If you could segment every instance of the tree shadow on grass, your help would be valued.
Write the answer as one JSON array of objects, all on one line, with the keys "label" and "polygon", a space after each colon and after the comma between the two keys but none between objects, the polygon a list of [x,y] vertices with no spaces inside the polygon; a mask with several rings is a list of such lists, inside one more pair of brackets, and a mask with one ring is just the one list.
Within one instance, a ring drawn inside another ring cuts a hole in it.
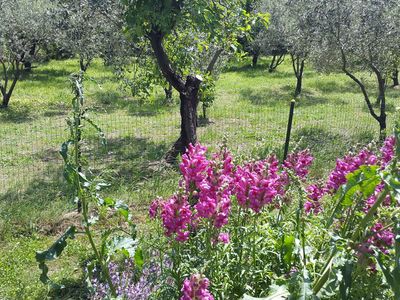
[{"label": "tree shadow on grass", "polygon": [[24,123],[29,122],[33,120],[32,111],[33,107],[31,106],[27,106],[15,105],[12,103],[12,99],[11,99],[9,107],[5,108],[0,108],[0,123],[4,122],[5,123]]},{"label": "tree shadow on grass", "polygon": [[[61,214],[74,207],[72,199],[72,191],[67,185],[63,177],[63,168],[59,164],[49,163],[44,171],[37,174],[26,184],[23,182],[26,178],[21,177],[20,181],[16,177],[15,184],[11,185],[6,192],[0,195],[0,218],[5,220],[5,224],[8,228],[2,230],[12,235],[30,235],[37,231],[41,231],[41,226],[46,226],[50,223],[54,222]],[[22,170],[28,173],[32,170]]]},{"label": "tree shadow on grass", "polygon": [[[49,231],[47,227],[56,222],[61,215],[75,208],[72,197],[72,191],[63,177],[63,166],[57,157],[58,153],[54,151],[37,155],[47,159],[46,169],[36,174],[26,185],[18,184],[18,178],[16,178],[16,184],[10,187],[4,194],[0,194],[0,217],[8,228],[1,228],[0,233],[14,236],[19,235],[30,235],[37,231],[44,232]],[[105,180],[112,184],[111,189],[124,184],[133,188],[147,180],[157,177],[157,180],[161,180],[178,171],[177,166],[167,165],[163,159],[171,144],[167,142],[156,143],[143,138],[131,137],[109,138],[106,152],[99,147],[94,147],[89,154],[96,159],[88,159],[88,165],[84,167],[88,174],[97,175],[102,174]],[[25,173],[31,170],[24,170]]]},{"label": "tree shadow on grass", "polygon": [[254,105],[259,105],[273,107],[285,104],[291,98],[288,95],[287,91],[282,91],[282,89],[272,90],[267,88],[261,89],[256,89],[246,88],[240,90],[240,99],[244,101],[248,101]]},{"label": "tree shadow on grass", "polygon": [[[278,89],[271,89],[267,88],[261,89],[254,89],[248,88],[240,90],[240,98],[244,101],[248,101],[254,105],[258,105],[270,107],[276,107],[284,105],[288,105],[289,101],[293,98],[292,91],[290,86],[283,86]],[[329,100],[325,97],[317,96],[307,90],[303,90],[302,94],[297,101],[297,106],[310,106],[326,104]]]},{"label": "tree shadow on grass", "polygon": [[177,105],[165,105],[163,97],[161,96],[156,97],[153,101],[145,101],[128,96],[125,95],[121,92],[117,91],[97,90],[92,96],[95,101],[100,107],[108,112],[112,112],[118,109],[122,109],[127,110],[129,114],[133,116],[146,117],[150,117],[155,116],[161,113],[171,111],[177,109]]},{"label": "tree shadow on grass", "polygon": [[361,131],[351,135],[349,135],[344,132],[339,134],[319,127],[305,127],[294,131],[291,143],[291,150],[295,147],[299,149],[309,149],[315,158],[311,172],[312,175],[318,178],[326,175],[327,167],[334,167],[337,158],[343,157],[347,153],[352,150],[360,148],[374,140],[374,136],[372,132],[366,131]]},{"label": "tree shadow on grass", "polygon": [[143,180],[146,180],[155,176],[162,174],[164,170],[176,170],[176,167],[171,167],[164,162],[164,157],[170,146],[168,142],[155,143],[144,138],[132,137],[124,137],[120,138],[114,138],[108,140],[107,152],[99,150],[93,154],[94,156],[99,158],[100,165],[98,167],[98,171],[107,167],[107,169],[112,175],[114,181],[130,183],[138,183]]},{"label": "tree shadow on grass", "polygon": [[[64,287],[63,288],[55,289],[56,288],[51,289],[48,295],[49,299],[60,300],[72,300],[70,299],[78,300],[82,300],[89,299],[89,292],[86,286],[84,279],[64,279],[57,283]],[[40,298],[36,300],[41,300]]]}]

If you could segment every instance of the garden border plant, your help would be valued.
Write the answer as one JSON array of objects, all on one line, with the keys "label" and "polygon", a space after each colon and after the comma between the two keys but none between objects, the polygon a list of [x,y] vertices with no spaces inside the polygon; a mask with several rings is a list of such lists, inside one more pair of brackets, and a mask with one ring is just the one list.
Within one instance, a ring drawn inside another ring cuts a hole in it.
[{"label": "garden border plant", "polygon": [[[167,200],[156,199],[150,207],[150,217],[158,217],[170,242],[170,252],[165,253],[173,259],[170,275],[175,281],[176,298],[182,285],[182,299],[213,299],[212,293],[217,299],[250,299],[246,292],[260,297],[286,295],[296,299],[327,298],[337,295],[342,299],[348,299],[354,289],[357,268],[363,268],[375,272],[378,263],[393,295],[398,298],[399,262],[389,258],[398,256],[399,241],[395,234],[398,230],[399,196],[400,177],[398,167],[400,126],[396,126],[395,136],[387,138],[379,156],[372,151],[372,146],[338,160],[326,183],[311,183],[306,178],[312,159],[308,150],[290,154],[282,166],[273,155],[262,161],[235,166],[229,153],[225,148],[208,159],[205,148],[199,145],[191,146],[182,159],[181,168],[182,176],[177,193]],[[320,234],[314,235],[317,227]]]},{"label": "garden border plant", "polygon": [[[82,225],[83,231],[79,231],[76,225],[71,226],[48,250],[36,252],[36,259],[42,272],[39,279],[44,283],[48,284],[54,288],[60,287],[48,277],[49,268],[45,263],[59,257],[67,245],[68,238],[74,239],[77,234],[82,234],[86,236],[94,255],[94,259],[86,266],[89,277],[93,277],[93,271],[99,266],[101,273],[101,278],[107,282],[110,293],[114,298],[118,295],[109,271],[109,264],[111,257],[118,255],[135,259],[135,265],[140,268],[143,260],[141,250],[137,248],[136,226],[132,221],[128,206],[122,202],[109,197],[101,198],[100,191],[109,184],[92,174],[86,174],[83,170],[82,145],[83,141],[82,134],[85,124],[94,128],[98,133],[101,140],[105,143],[104,132],[89,118],[88,109],[85,105],[83,85],[85,72],[81,72],[71,75],[71,82],[75,96],[72,101],[72,115],[67,121],[70,133],[69,139],[62,144],[60,153],[64,161],[64,176],[73,191],[73,199],[77,203],[82,216]],[[111,225],[113,218],[116,223]]]}]

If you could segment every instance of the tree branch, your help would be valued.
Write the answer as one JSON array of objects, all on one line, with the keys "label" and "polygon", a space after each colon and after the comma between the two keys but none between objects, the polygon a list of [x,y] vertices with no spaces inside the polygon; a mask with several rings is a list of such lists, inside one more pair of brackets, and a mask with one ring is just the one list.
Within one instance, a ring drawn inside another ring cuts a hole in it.
[{"label": "tree branch", "polygon": [[185,83],[183,79],[176,72],[172,67],[170,60],[162,44],[163,39],[164,35],[158,30],[153,29],[148,35],[150,42],[160,68],[167,81],[179,92],[181,93],[185,92]]},{"label": "tree branch", "polygon": [[355,82],[357,83],[361,90],[364,96],[365,101],[368,107],[370,113],[379,123],[379,117],[375,112],[372,105],[368,95],[368,93],[366,89],[364,84],[354,75],[349,71],[347,69],[347,59],[344,51],[342,47],[339,49],[341,50],[342,64],[342,68],[343,72]]},{"label": "tree branch", "polygon": [[12,94],[18,80],[20,75],[20,70],[19,66],[20,62],[18,61],[16,61],[16,65],[15,69],[14,76],[12,83],[8,92],[7,93],[10,97],[11,95]]},{"label": "tree branch", "polygon": [[211,60],[208,65],[207,70],[206,68],[206,73],[210,74],[212,73],[217,62],[220,56],[223,52],[223,51],[222,47],[221,49],[218,49],[214,54]]}]

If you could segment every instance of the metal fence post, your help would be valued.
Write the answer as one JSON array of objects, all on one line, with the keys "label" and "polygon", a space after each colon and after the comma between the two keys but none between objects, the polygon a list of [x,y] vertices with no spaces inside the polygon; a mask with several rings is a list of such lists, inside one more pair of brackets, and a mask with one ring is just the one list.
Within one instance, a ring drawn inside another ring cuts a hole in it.
[{"label": "metal fence post", "polygon": [[291,132],[293,120],[294,110],[296,101],[293,99],[291,102],[289,116],[287,129],[286,138],[284,149],[283,161],[286,160],[288,154],[290,139]]}]

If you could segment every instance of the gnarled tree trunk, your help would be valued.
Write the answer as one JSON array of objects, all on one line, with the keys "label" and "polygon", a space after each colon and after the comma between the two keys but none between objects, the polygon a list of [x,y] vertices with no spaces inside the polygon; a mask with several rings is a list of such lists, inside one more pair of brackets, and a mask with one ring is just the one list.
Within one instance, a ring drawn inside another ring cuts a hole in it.
[{"label": "gnarled tree trunk", "polygon": [[[10,71],[5,62],[1,61],[2,68],[3,72],[4,83],[0,83],[0,90],[2,97],[2,103],[0,107],[3,108],[7,108],[9,104],[10,99],[14,90],[18,80],[19,80],[21,72],[20,61],[15,61],[11,63],[11,71],[13,76],[14,77],[10,78]],[[11,84],[9,88],[8,89],[8,85],[10,80],[11,80]]]},{"label": "gnarled tree trunk", "polygon": [[199,90],[202,80],[200,77],[189,75],[185,80],[174,70],[167,54],[163,46],[163,41],[164,35],[161,30],[154,28],[148,35],[149,40],[161,71],[168,82],[179,92],[180,98],[180,105],[181,125],[180,136],[166,155],[167,162],[171,163],[175,162],[178,155],[180,154],[184,154],[189,145],[197,143],[197,136],[196,132],[197,124],[197,108],[199,100]]},{"label": "gnarled tree trunk", "polygon": [[198,97],[201,80],[194,76],[188,76],[186,82],[186,90],[180,93],[180,107],[181,125],[180,136],[169,151],[166,156],[166,162],[173,163],[178,155],[184,153],[190,144],[194,145],[197,141],[197,119]]},{"label": "gnarled tree trunk", "polygon": [[273,57],[268,69],[269,73],[271,73],[276,70],[276,69],[284,60],[285,55],[283,54],[279,54],[281,55],[273,55]]},{"label": "gnarled tree trunk", "polygon": [[253,54],[252,61],[252,67],[256,67],[258,63],[259,55],[259,53],[258,52],[254,52]]}]

